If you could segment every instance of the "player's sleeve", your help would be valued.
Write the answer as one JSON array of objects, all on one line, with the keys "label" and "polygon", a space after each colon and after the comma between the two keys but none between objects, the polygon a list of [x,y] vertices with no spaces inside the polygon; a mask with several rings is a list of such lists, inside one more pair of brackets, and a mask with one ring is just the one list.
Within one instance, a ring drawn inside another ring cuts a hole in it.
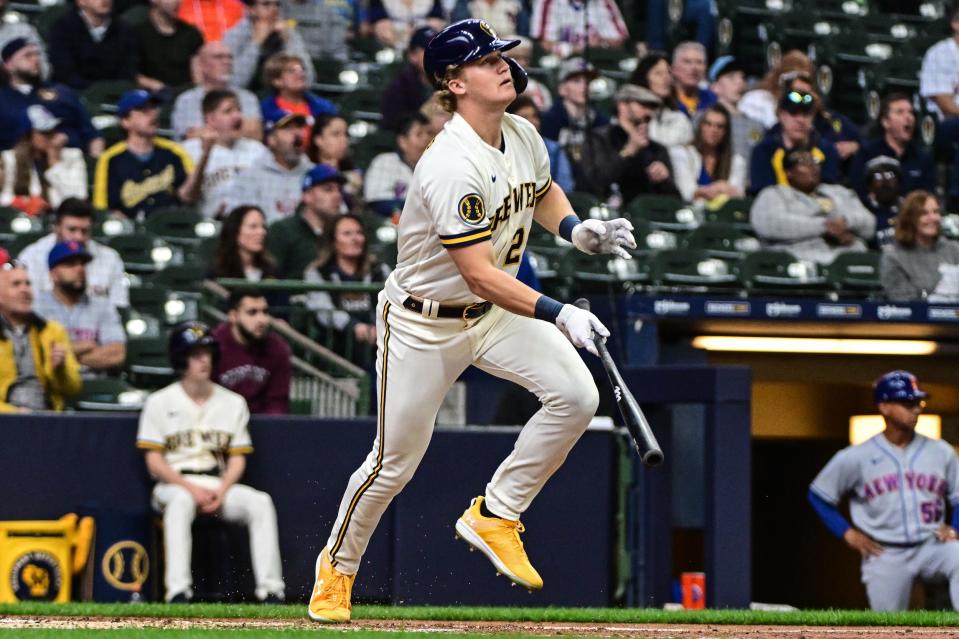
[{"label": "player's sleeve", "polygon": [[227,453],[230,455],[246,455],[253,452],[252,440],[249,433],[248,426],[250,414],[245,400],[241,396],[236,416],[235,428],[232,435]]},{"label": "player's sleeve", "polygon": [[850,527],[849,523],[839,511],[835,504],[826,501],[810,489],[808,492],[808,500],[817,514],[829,530],[836,536],[841,538]]},{"label": "player's sleeve", "polygon": [[485,198],[479,169],[466,161],[453,161],[435,156],[422,169],[423,180],[421,187],[422,197],[432,219],[442,245],[448,249],[462,248],[492,239],[487,213],[489,208]]},{"label": "player's sleeve", "polygon": [[810,485],[810,492],[829,504],[837,506],[843,495],[855,486],[859,473],[859,468],[849,447],[838,452],[819,473]]},{"label": "player's sleeve", "polygon": [[160,420],[160,407],[155,400],[155,396],[151,395],[145,402],[140,415],[136,443],[137,448],[144,450],[153,450],[166,451],[166,446],[164,440],[163,432]]}]

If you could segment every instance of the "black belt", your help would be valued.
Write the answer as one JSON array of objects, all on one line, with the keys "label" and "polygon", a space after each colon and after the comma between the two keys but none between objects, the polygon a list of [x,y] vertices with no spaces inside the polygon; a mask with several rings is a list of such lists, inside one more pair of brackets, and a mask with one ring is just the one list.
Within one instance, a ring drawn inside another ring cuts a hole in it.
[{"label": "black belt", "polygon": [[921,541],[911,542],[891,542],[876,540],[879,544],[886,547],[897,548],[904,548],[902,549],[914,548],[922,545],[928,541],[928,537],[927,539]]},{"label": "black belt", "polygon": [[192,475],[209,476],[220,477],[220,473],[219,469],[213,469],[202,471],[192,470],[182,471],[181,474],[186,475]]},{"label": "black belt", "polygon": [[[428,315],[442,318],[453,318],[457,319],[470,320],[478,318],[484,315],[493,305],[487,301],[464,306],[444,305],[439,305],[435,313]],[[423,314],[424,302],[409,295],[403,302],[403,307],[407,309],[418,313]]]}]

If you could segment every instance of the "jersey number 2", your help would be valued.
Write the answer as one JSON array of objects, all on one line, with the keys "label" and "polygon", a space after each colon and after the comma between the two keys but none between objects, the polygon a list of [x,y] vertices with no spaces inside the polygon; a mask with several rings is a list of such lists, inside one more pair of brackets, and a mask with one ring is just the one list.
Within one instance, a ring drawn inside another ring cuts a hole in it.
[{"label": "jersey number 2", "polygon": [[522,254],[522,250],[525,237],[525,228],[519,228],[514,235],[508,252],[505,260],[504,265],[510,265],[517,264],[520,260]]}]

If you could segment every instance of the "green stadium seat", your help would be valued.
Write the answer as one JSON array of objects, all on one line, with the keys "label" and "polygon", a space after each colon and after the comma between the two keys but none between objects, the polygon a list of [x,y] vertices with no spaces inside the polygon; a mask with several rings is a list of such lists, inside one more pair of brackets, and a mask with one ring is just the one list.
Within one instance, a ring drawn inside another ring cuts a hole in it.
[{"label": "green stadium seat", "polygon": [[820,275],[815,264],[800,261],[788,251],[761,250],[746,255],[740,265],[740,275],[747,289],[752,292],[769,291],[781,292],[787,290],[795,292],[823,290],[825,286],[825,278]]},{"label": "green stadium seat", "polygon": [[141,410],[147,392],[136,389],[123,379],[107,377],[106,378],[84,379],[81,392],[71,400],[71,404],[77,411],[104,411],[135,412]]},{"label": "green stadium seat", "polygon": [[208,269],[207,264],[175,264],[158,271],[149,282],[155,286],[166,286],[169,290],[181,293],[201,293]]},{"label": "green stadium seat", "polygon": [[11,257],[17,257],[22,250],[26,247],[47,235],[46,231],[35,231],[35,232],[16,234],[12,240],[4,241],[4,244]]},{"label": "green stadium seat", "polygon": [[879,252],[844,252],[837,255],[831,263],[824,268],[826,279],[830,287],[841,294],[860,295],[867,295],[879,293],[883,290],[880,280],[880,266],[881,256]]},{"label": "green stadium seat", "polygon": [[573,209],[581,219],[585,219],[597,217],[602,217],[599,209],[600,205],[600,199],[594,195],[584,192],[572,191],[565,194]]},{"label": "green stadium seat", "polygon": [[172,292],[170,287],[161,283],[151,282],[140,286],[130,286],[129,291],[131,312],[144,319],[149,318],[156,318],[159,322],[170,325],[190,319],[196,319],[198,314],[196,300],[184,297]]},{"label": "green stadium seat", "polygon": [[396,134],[389,130],[378,129],[363,137],[355,139],[351,145],[351,155],[353,160],[357,167],[365,171],[375,157],[381,153],[393,151],[397,150],[396,143]]},{"label": "green stadium seat", "polygon": [[629,260],[609,255],[588,255],[576,250],[570,250],[561,262],[561,268],[572,281],[577,294],[615,292],[629,285],[641,284],[649,281],[650,277],[647,261],[640,254]]},{"label": "green stadium seat", "polygon": [[344,93],[338,100],[339,112],[350,119],[357,119],[376,122],[382,119],[381,110],[381,98],[382,86],[372,88],[357,88],[356,90]]},{"label": "green stadium seat", "polygon": [[205,219],[199,211],[191,207],[176,206],[162,208],[152,211],[145,221],[143,226],[146,231],[163,240],[173,244],[196,246],[202,239],[218,234],[218,227],[217,223]]},{"label": "green stadium seat", "polygon": [[640,219],[635,219],[631,221],[633,225],[633,235],[636,240],[637,244],[636,252],[644,255],[653,252],[662,250],[679,248],[679,235],[676,233],[653,227],[648,220]]},{"label": "green stadium seat", "polygon": [[170,363],[166,334],[158,337],[131,339],[127,340],[127,353],[125,369],[128,380],[137,387],[150,388],[157,388],[165,385],[174,379],[174,372]]},{"label": "green stadium seat", "polygon": [[674,231],[688,231],[697,227],[704,221],[704,214],[685,201],[681,198],[672,196],[642,195],[635,198],[629,205],[626,212],[626,216],[633,221],[640,220],[647,220],[652,228]]},{"label": "green stadium seat", "polygon": [[118,235],[109,238],[106,243],[119,253],[128,272],[139,273],[152,273],[172,262],[177,254],[173,247],[162,240],[144,232],[140,232],[129,235]]},{"label": "green stadium seat", "polygon": [[12,242],[20,235],[44,231],[41,219],[35,216],[30,216],[17,209],[9,207],[2,207],[0,210],[0,240],[7,242]]},{"label": "green stadium seat", "polygon": [[706,251],[693,249],[676,249],[657,252],[650,257],[650,279],[655,284],[663,286],[698,287],[731,287],[739,283],[734,261],[710,256]]},{"label": "green stadium seat", "polygon": [[91,114],[106,113],[114,113],[120,98],[126,92],[137,88],[137,84],[127,80],[104,80],[93,83],[83,90],[81,96]]},{"label": "green stadium seat", "polygon": [[31,21],[41,37],[45,41],[49,41],[50,31],[54,23],[62,16],[72,9],[72,5],[65,3],[58,3],[46,7],[32,16]]},{"label": "green stadium seat", "polygon": [[683,248],[702,250],[714,257],[729,258],[741,258],[747,253],[756,251],[760,249],[760,241],[734,226],[712,222],[707,222],[694,230],[684,237],[682,243]]},{"label": "green stadium seat", "polygon": [[707,206],[705,213],[705,218],[707,222],[721,223],[729,225],[733,225],[743,230],[747,231],[751,231],[750,216],[750,211],[754,198],[746,197],[744,198],[734,198],[725,200],[721,205],[712,208]]}]

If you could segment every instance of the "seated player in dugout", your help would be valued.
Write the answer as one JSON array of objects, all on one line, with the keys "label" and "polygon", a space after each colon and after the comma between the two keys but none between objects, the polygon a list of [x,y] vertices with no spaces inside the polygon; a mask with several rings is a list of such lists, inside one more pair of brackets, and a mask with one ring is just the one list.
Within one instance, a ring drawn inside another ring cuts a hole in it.
[{"label": "seated player in dugout", "polygon": [[309,618],[321,622],[344,622],[350,620],[352,586],[367,544],[385,510],[413,475],[428,446],[439,407],[452,384],[469,365],[521,385],[535,394],[543,406],[526,424],[513,449],[480,496],[475,496],[455,525],[456,533],[486,556],[512,583],[534,591],[543,587],[543,580],[524,551],[520,518],[588,426],[599,403],[596,386],[576,347],[597,353],[593,337],[603,339],[610,333],[593,313],[536,292],[515,278],[533,220],[587,254],[612,253],[628,260],[635,243],[628,219],[579,221],[562,189],[552,183],[547,149],[533,124],[504,110],[526,88],[526,71],[503,53],[519,44],[519,40],[501,40],[486,21],[473,19],[451,24],[428,42],[423,63],[445,109],[454,115],[417,163],[398,227],[398,263],[379,295],[377,310],[378,427],[371,452],[350,479],[330,535],[315,564],[316,579],[308,610]]},{"label": "seated player in dugout", "polygon": [[193,599],[191,567],[192,540],[191,527],[197,514],[214,515],[230,522],[243,523],[249,530],[256,599],[265,603],[281,603],[285,598],[275,509],[270,495],[239,483],[246,467],[246,457],[253,449],[248,429],[249,413],[245,398],[211,381],[218,354],[218,347],[208,327],[200,321],[180,323],[172,329],[169,341],[170,358],[179,380],[147,397],[140,416],[136,447],[144,451],[148,471],[157,482],[152,493],[152,506],[163,515],[165,559],[165,602],[186,603]]}]

